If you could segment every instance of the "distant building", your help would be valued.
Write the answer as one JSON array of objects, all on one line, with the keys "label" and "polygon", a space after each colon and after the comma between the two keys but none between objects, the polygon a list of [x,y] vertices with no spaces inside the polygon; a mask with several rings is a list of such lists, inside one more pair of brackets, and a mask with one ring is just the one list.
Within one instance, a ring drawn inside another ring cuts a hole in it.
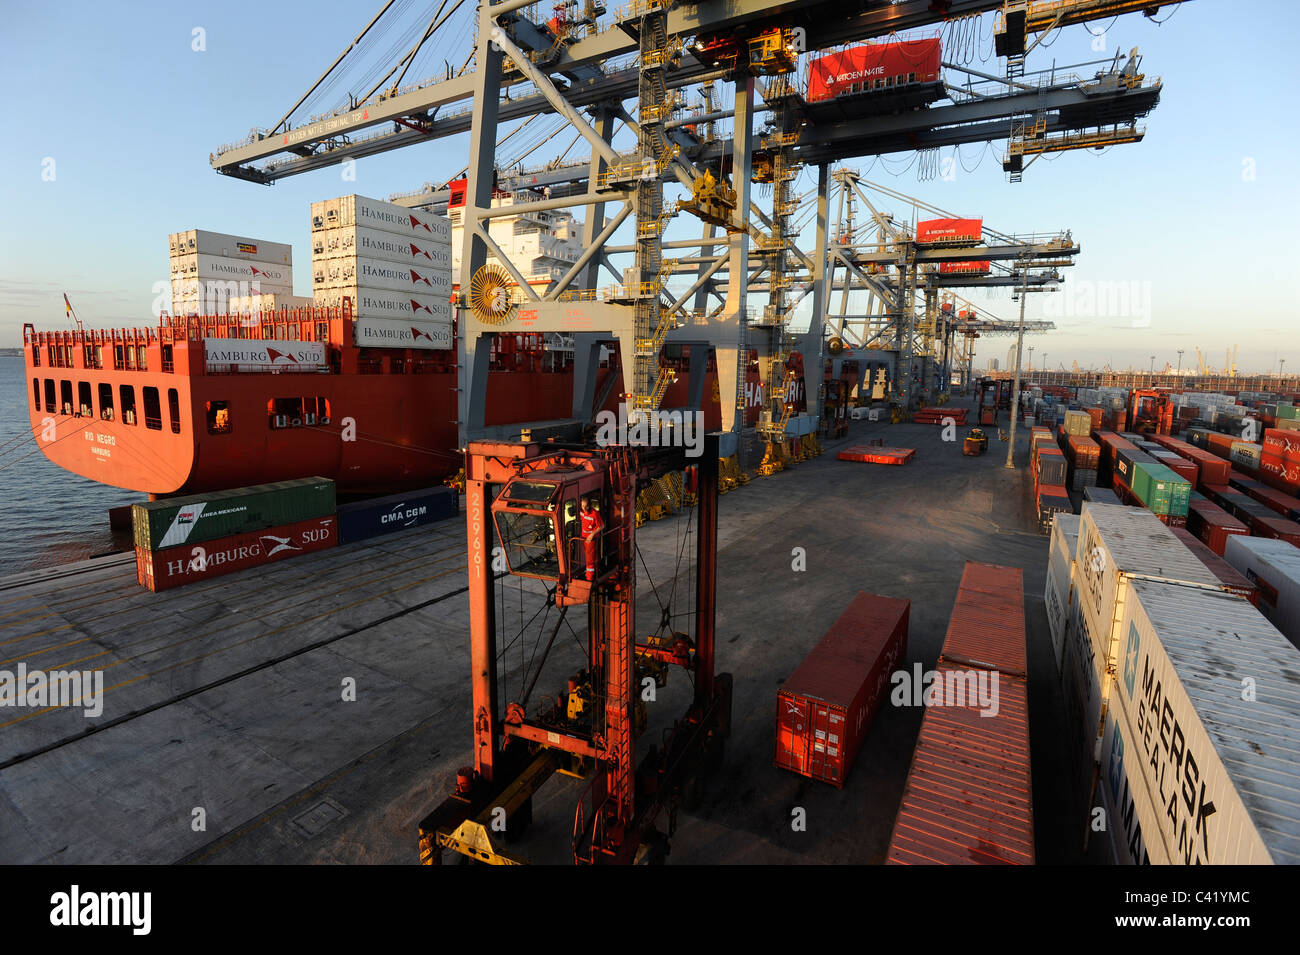
[{"label": "distant building", "polygon": [[991,358],[989,362],[989,366],[988,370],[994,372],[998,371],[999,367],[999,362],[997,358]]}]

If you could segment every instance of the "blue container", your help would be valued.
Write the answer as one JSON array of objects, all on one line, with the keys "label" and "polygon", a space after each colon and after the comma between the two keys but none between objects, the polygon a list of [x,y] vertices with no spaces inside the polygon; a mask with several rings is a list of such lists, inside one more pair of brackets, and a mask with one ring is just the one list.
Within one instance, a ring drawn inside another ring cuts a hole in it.
[{"label": "blue container", "polygon": [[457,514],[459,509],[459,496],[452,488],[437,486],[337,506],[337,513],[340,541],[347,544],[412,527],[433,523]]}]

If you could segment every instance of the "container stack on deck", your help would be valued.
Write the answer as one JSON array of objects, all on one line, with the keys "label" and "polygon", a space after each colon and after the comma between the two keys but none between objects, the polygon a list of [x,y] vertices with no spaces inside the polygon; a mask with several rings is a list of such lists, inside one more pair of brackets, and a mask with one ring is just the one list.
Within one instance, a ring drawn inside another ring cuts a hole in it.
[{"label": "container stack on deck", "polygon": [[334,482],[323,477],[288,481],[133,505],[133,525],[138,582],[152,591],[167,589],[334,546],[339,543]]},{"label": "container stack on deck", "polygon": [[316,305],[339,306],[344,298],[352,300],[355,344],[359,346],[435,349],[452,348],[450,221],[444,217],[357,195],[311,203],[313,289]]},{"label": "container stack on deck", "polygon": [[210,315],[240,310],[251,296],[272,296],[266,304],[294,304],[292,277],[292,247],[286,244],[202,230],[191,230],[170,235],[169,240],[172,314],[177,316]]},{"label": "container stack on deck", "polygon": [[[941,699],[927,704],[887,853],[889,864],[1032,864],[1035,860],[1027,698],[1027,656],[1021,569],[967,562],[932,685]],[[973,696],[978,680],[993,688],[994,709],[984,708]]]}]

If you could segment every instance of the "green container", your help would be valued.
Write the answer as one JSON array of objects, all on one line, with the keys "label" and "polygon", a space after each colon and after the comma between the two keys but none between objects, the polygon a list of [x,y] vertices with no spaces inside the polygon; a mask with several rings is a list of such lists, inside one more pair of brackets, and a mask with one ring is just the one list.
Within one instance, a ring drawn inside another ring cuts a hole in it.
[{"label": "green container", "polygon": [[331,515],[336,512],[335,483],[329,479],[314,477],[168,499],[133,505],[133,533],[136,547],[151,551],[176,546],[220,539],[234,535]]},{"label": "green container", "polygon": [[1293,405],[1277,404],[1275,417],[1280,419],[1289,420],[1295,420],[1300,419],[1300,409]]},{"label": "green container", "polygon": [[1149,510],[1158,515],[1186,516],[1192,491],[1190,483],[1182,478],[1165,465],[1153,463],[1136,462],[1133,469],[1132,492]]}]

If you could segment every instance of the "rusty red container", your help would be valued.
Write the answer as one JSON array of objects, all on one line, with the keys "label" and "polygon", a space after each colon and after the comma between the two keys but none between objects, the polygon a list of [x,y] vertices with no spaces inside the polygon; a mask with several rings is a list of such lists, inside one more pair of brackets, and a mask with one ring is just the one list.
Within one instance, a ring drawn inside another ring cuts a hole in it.
[{"label": "rusty red container", "polygon": [[890,675],[906,654],[910,601],[861,592],[778,691],[774,765],[842,788],[850,768],[890,687]]},{"label": "rusty red container", "polygon": [[1258,588],[1240,572],[1186,528],[1173,528],[1173,532],[1221,582],[1225,591],[1247,598],[1253,605],[1257,605],[1259,594]]},{"label": "rusty red container", "polygon": [[1255,536],[1284,540],[1300,548],[1300,523],[1279,516],[1273,517],[1256,516],[1252,521],[1252,531]]},{"label": "rusty red container", "polygon": [[1187,530],[1193,534],[1213,552],[1222,558],[1226,547],[1228,537],[1232,535],[1249,535],[1250,529],[1243,523],[1213,502],[1207,499],[1192,499],[1188,504]]},{"label": "rusty red container", "polygon": [[190,545],[151,551],[142,547],[136,548],[138,582],[152,591],[169,589],[335,546],[338,542],[337,521],[334,517],[322,517]]},{"label": "rusty red container", "polygon": [[953,685],[974,672],[996,687],[997,712],[981,707],[976,700],[947,699],[926,709],[886,856],[889,864],[1033,864],[1035,860],[1026,669],[1027,658],[1021,569],[967,562],[935,675],[935,685]]}]

